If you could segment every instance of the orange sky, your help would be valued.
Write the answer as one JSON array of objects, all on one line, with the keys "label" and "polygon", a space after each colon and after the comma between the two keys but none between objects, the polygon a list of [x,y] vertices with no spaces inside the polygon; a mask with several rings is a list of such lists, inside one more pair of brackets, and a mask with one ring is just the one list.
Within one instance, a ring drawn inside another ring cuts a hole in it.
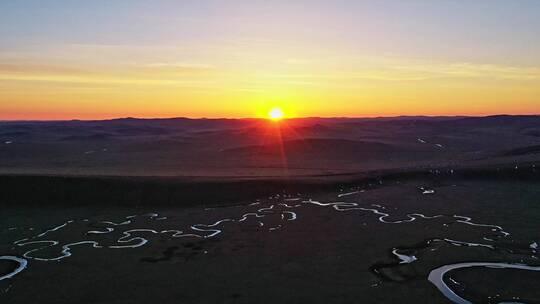
[{"label": "orange sky", "polygon": [[[407,7],[399,1],[383,1],[378,5],[317,1],[300,4],[278,1],[271,5],[246,1],[228,2],[219,1],[170,3],[162,2],[148,6],[123,7],[119,4],[76,4],[61,1],[46,9],[38,1],[24,4],[2,3],[0,9],[2,47],[0,51],[0,119],[100,119],[120,117],[264,117],[272,107],[281,107],[287,116],[357,117],[409,115],[456,115],[533,114],[540,112],[540,35],[519,30],[536,26],[535,10],[538,6],[532,2],[529,8],[496,1],[487,7],[465,2],[435,2],[429,5],[422,1],[411,1]],[[66,11],[71,12],[58,24],[58,17]],[[30,13],[35,21],[21,22]]]}]

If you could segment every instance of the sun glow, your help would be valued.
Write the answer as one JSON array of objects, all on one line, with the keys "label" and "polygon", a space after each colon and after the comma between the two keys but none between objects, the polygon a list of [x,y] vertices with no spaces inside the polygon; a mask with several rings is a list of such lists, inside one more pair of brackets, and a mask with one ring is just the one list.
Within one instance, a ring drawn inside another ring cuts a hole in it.
[{"label": "sun glow", "polygon": [[280,120],[284,118],[284,113],[281,108],[277,108],[277,107],[271,109],[268,114],[269,119],[276,121]]}]

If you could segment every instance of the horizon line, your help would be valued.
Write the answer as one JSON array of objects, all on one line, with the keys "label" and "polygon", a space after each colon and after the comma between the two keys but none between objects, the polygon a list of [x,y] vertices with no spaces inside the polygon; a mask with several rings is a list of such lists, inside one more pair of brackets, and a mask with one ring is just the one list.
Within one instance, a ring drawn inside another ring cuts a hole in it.
[{"label": "horizon line", "polygon": [[[161,117],[140,117],[126,116],[124,117],[120,117],[97,119],[80,119],[76,118],[66,119],[0,119],[0,122],[65,122],[78,121],[85,122],[102,121],[125,120],[171,120],[175,119],[194,120],[270,120],[265,117],[187,117],[183,116]],[[540,116],[540,113],[532,114],[509,114],[501,113],[499,114],[475,115],[406,115],[384,116],[310,116],[288,117],[282,119],[285,120],[312,119],[380,119],[403,118],[475,118],[479,118],[503,116],[511,116],[515,117],[524,116]]]}]

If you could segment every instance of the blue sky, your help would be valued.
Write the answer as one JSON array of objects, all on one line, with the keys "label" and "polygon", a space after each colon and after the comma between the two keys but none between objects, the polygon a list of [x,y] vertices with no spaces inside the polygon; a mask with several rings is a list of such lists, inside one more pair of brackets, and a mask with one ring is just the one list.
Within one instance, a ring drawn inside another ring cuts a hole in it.
[{"label": "blue sky", "polygon": [[528,64],[539,64],[540,42],[540,1],[517,0],[513,1],[488,0],[470,1],[443,0],[371,1],[172,1],[1,1],[0,6],[0,37],[2,41],[2,49],[16,49],[20,47],[62,44],[116,44],[145,45],[149,44],[176,45],[221,41],[243,38],[273,39],[285,43],[296,40],[311,42],[315,44],[326,41],[364,50],[419,57],[435,57]]}]

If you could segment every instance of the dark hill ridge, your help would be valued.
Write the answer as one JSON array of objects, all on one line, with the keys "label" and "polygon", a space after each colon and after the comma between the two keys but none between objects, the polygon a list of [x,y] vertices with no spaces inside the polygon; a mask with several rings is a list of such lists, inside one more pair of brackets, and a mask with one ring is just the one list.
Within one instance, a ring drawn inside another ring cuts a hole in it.
[{"label": "dark hill ridge", "polygon": [[343,139],[333,139],[311,138],[299,140],[290,140],[279,143],[274,143],[262,145],[253,145],[228,149],[227,149],[222,152],[229,154],[256,154],[260,153],[273,154],[279,154],[283,151],[289,155],[299,153],[297,154],[308,153],[318,153],[342,155],[344,153],[378,153],[391,151],[397,149],[397,147],[391,145],[375,142],[356,141]]},{"label": "dark hill ridge", "polygon": [[[22,121],[0,122],[0,173],[91,175],[214,176],[255,176],[288,174],[292,175],[333,173],[411,167],[478,163],[506,163],[537,160],[540,156],[533,147],[540,145],[540,116],[516,116],[501,115],[485,117],[406,117],[384,118],[299,118],[282,121],[278,124],[262,119],[190,119],[186,118],[152,119],[129,118],[99,121]],[[280,162],[284,152],[288,163]]]},{"label": "dark hill ridge", "polygon": [[540,154],[540,145],[532,145],[534,146],[530,146],[513,149],[504,153],[505,156],[515,156],[519,155],[536,154]]},{"label": "dark hill ridge", "polygon": [[[199,119],[185,118],[119,118],[107,120],[81,120],[59,121],[0,121],[0,128],[19,131],[34,130],[38,128],[87,128],[92,127],[105,128],[114,126],[130,128],[143,127],[178,129],[208,129],[256,127],[267,124],[267,120],[251,118],[247,119],[217,119],[203,118]],[[522,125],[540,125],[540,115],[495,115],[482,117],[463,117],[459,116],[451,117],[406,116],[373,118],[294,118],[286,120],[289,125],[297,127],[310,127],[325,128],[336,123],[366,123],[388,125],[430,125],[459,126],[464,127],[471,126],[475,127],[494,126],[503,124]]]},{"label": "dark hill ridge", "polygon": [[102,140],[107,139],[111,137],[111,135],[106,133],[93,133],[95,134],[83,135],[77,135],[67,136],[60,139],[60,140],[65,141],[76,141],[95,140]]}]

